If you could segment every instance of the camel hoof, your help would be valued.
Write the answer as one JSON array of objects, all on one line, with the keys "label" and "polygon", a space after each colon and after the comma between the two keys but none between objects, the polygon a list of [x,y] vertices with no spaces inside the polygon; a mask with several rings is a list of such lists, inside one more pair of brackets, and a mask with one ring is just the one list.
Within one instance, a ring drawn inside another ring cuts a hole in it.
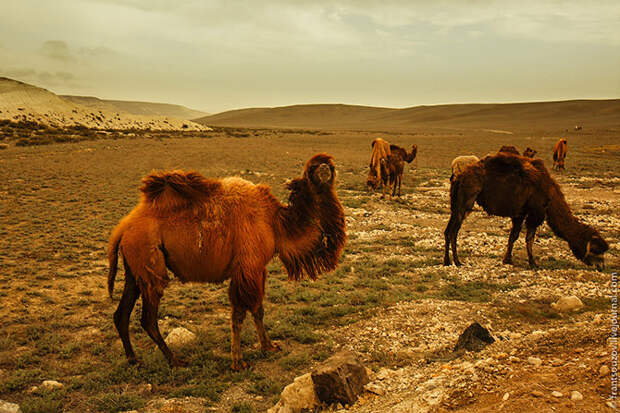
[{"label": "camel hoof", "polygon": [[244,361],[243,360],[239,360],[239,361],[235,363],[234,360],[231,365],[231,369],[234,371],[239,371],[243,370],[248,369],[249,365]]},{"label": "camel hoof", "polygon": [[511,257],[510,259],[503,259],[503,264],[508,265],[513,265],[513,264]]}]

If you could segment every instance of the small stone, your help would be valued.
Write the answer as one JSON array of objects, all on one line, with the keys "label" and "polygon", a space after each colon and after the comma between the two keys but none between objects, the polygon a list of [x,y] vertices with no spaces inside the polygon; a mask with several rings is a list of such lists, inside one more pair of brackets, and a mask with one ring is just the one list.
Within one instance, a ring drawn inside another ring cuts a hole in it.
[{"label": "small stone", "polygon": [[557,391],[554,391],[551,393],[553,397],[559,398],[563,397],[563,394],[561,392]]},{"label": "small stone", "polygon": [[553,359],[551,362],[552,366],[556,367],[561,366],[564,362],[562,360],[558,359]]},{"label": "small stone", "polygon": [[559,299],[556,303],[551,304],[551,307],[557,311],[562,312],[569,312],[578,310],[584,307],[583,303],[578,297],[574,296],[566,296],[568,297],[563,297]]},{"label": "small stone", "polygon": [[369,383],[364,386],[365,390],[369,392],[373,393],[377,395],[384,395],[385,393],[385,389],[374,383]]},{"label": "small stone", "polygon": [[506,392],[503,396],[502,400],[505,401],[507,401],[509,399],[510,395],[510,393]]},{"label": "small stone", "polygon": [[191,343],[196,339],[196,335],[192,332],[182,327],[179,327],[172,330],[168,335],[165,340],[166,344],[171,347],[181,347]]},{"label": "small stone", "polygon": [[576,391],[572,391],[571,394],[571,400],[578,401],[583,400],[583,396],[580,392]]},{"label": "small stone", "polygon": [[600,367],[599,371],[599,375],[600,377],[604,377],[608,375],[609,375],[610,371],[609,367],[606,365],[604,365]]},{"label": "small stone", "polygon": [[62,388],[63,386],[63,384],[57,381],[51,380],[46,380],[42,382],[42,387],[48,390],[52,390]]},{"label": "small stone", "polygon": [[533,340],[537,340],[541,339],[544,335],[544,332],[539,330],[536,330],[529,334],[528,337],[529,338]]},{"label": "small stone", "polygon": [[606,402],[606,405],[610,408],[615,410],[616,408],[616,403],[611,401],[607,401],[609,402]]},{"label": "small stone", "polygon": [[527,361],[536,367],[540,367],[542,365],[542,361],[540,358],[534,357],[528,357]]},{"label": "small stone", "polygon": [[1,400],[0,401],[0,413],[20,413],[22,412],[19,405]]},{"label": "small stone", "polygon": [[593,324],[601,324],[603,321],[603,314],[596,314],[593,319]]},{"label": "small stone", "polygon": [[531,393],[533,396],[538,397],[543,397],[544,395],[545,394],[541,391],[537,390],[533,390]]}]

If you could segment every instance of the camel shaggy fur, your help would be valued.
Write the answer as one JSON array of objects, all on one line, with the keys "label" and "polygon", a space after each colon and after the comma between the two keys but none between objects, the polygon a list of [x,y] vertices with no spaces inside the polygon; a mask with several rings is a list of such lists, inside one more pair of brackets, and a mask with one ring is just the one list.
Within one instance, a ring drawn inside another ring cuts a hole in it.
[{"label": "camel shaggy fur", "polygon": [[567,152],[567,139],[560,139],[555,145],[553,149],[553,169],[561,170],[565,170],[565,160]]},{"label": "camel shaggy fur", "polygon": [[486,157],[476,164],[469,167],[451,183],[450,193],[451,209],[451,216],[445,231],[444,265],[450,265],[449,246],[451,245],[455,265],[460,265],[457,253],[457,236],[462,223],[477,202],[488,214],[512,218],[512,227],[509,237],[507,249],[503,259],[504,264],[511,264],[513,244],[519,236],[524,220],[527,228],[526,243],[529,264],[532,268],[536,266],[532,251],[532,247],[537,227],[541,225],[545,219],[555,234],[568,242],[574,256],[588,265],[596,265],[597,269],[602,269],[604,264],[603,254],[608,250],[608,244],[595,229],[579,221],[572,213],[559,186],[552,178],[541,160],[523,157],[501,152],[496,155]]},{"label": "camel shaggy fur", "polygon": [[467,167],[476,163],[480,160],[477,156],[473,155],[465,155],[463,156],[459,156],[453,159],[451,163],[451,167],[452,173],[450,180],[452,182],[456,176],[460,175]]},{"label": "camel shaggy fur", "polygon": [[516,155],[520,155],[520,153],[516,147],[511,145],[503,145],[498,152],[502,152],[515,154]]},{"label": "camel shaggy fur", "polygon": [[232,332],[231,348],[232,368],[236,370],[247,366],[241,359],[240,332],[247,311],[251,312],[262,349],[266,351],[279,349],[268,339],[263,323],[263,301],[267,272],[265,266],[277,253],[287,271],[289,279],[298,280],[306,276],[314,280],[320,273],[335,269],[346,240],[344,212],[334,190],[335,176],[332,156],[318,153],[307,162],[302,176],[287,184],[290,191],[288,206],[281,204],[266,185],[256,185],[240,178],[207,179],[196,172],[175,171],[149,174],[142,181],[140,202],[117,226],[111,234],[108,251],[109,265],[108,288],[111,297],[118,264],[118,255],[122,256],[125,270],[125,284],[122,297],[113,318],[130,364],[137,362],[129,337],[129,319],[137,298],[141,295],[143,299],[141,325],[163,353],[172,367],[180,363],[168,348],[159,331],[157,321],[158,306],[169,281],[168,270],[183,282],[207,282],[218,283],[230,279],[228,293],[232,308],[231,328]]}]

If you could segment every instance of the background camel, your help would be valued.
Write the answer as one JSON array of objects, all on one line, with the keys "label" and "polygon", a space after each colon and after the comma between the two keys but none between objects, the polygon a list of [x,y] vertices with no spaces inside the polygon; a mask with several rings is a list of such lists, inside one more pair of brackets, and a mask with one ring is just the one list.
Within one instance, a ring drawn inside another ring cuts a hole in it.
[{"label": "background camel", "polygon": [[567,139],[561,139],[554,145],[553,152],[553,169],[561,170],[565,170],[565,159],[567,152]]},{"label": "background camel", "polygon": [[499,150],[498,152],[502,152],[515,154],[516,155],[520,155],[520,153],[516,147],[512,145],[503,145]]},{"label": "background camel", "polygon": [[417,145],[413,144],[411,150],[408,154],[405,149],[396,145],[390,145],[391,154],[386,158],[381,159],[380,163],[381,169],[381,178],[383,190],[382,197],[383,199],[385,196],[385,191],[386,187],[393,197],[396,193],[396,189],[398,186],[398,195],[400,198],[401,192],[401,185],[405,162],[410,163],[415,159],[417,152]]},{"label": "background camel", "polygon": [[283,205],[272,194],[268,186],[255,184],[239,178],[207,179],[197,173],[176,171],[151,174],[143,179],[141,201],[117,226],[110,237],[108,255],[110,268],[108,280],[109,291],[112,296],[119,252],[123,258],[125,269],[125,285],[122,297],[114,316],[114,321],[130,363],[135,363],[136,357],[131,345],[128,330],[130,316],[137,298],[142,295],[142,326],[173,366],[180,364],[162,339],[157,322],[158,307],[169,280],[167,268],[183,282],[222,282],[230,278],[229,297],[232,307],[232,340],[231,347],[232,369],[245,368],[240,349],[240,330],[247,311],[252,313],[262,350],[277,350],[276,346],[268,339],[263,323],[263,298],[267,273],[265,267],[274,255],[278,254],[291,279],[297,280],[307,276],[314,279],[321,273],[335,269],[346,240],[344,212],[334,190],[335,173],[332,156],[318,153],[307,162],[302,176],[289,183],[289,205]]},{"label": "background camel", "polygon": [[532,246],[537,228],[546,219],[554,233],[568,242],[573,254],[587,265],[596,265],[598,269],[602,269],[604,264],[603,253],[608,250],[608,245],[595,229],[579,221],[572,213],[559,186],[550,176],[542,161],[501,152],[496,155],[487,157],[468,168],[452,182],[450,191],[451,215],[444,233],[445,238],[444,265],[450,265],[449,244],[451,244],[454,263],[460,265],[457,253],[457,236],[462,223],[476,202],[490,215],[510,217],[513,223],[503,261],[506,264],[512,263],[512,247],[519,235],[524,219],[527,227],[526,244],[530,267],[536,266],[532,251]]},{"label": "background camel", "polygon": [[376,138],[371,144],[371,148],[372,148],[369,173],[367,179],[367,185],[368,189],[376,189],[382,183],[381,172],[381,160],[386,159],[391,153],[390,144],[381,138]]},{"label": "background camel", "polygon": [[451,163],[451,167],[452,173],[450,180],[452,182],[456,176],[462,173],[467,167],[476,163],[480,160],[476,155],[465,155],[463,156],[459,156],[453,159]]},{"label": "background camel", "polygon": [[527,147],[523,153],[524,158],[525,157],[534,158],[537,153],[537,151],[529,147]]}]

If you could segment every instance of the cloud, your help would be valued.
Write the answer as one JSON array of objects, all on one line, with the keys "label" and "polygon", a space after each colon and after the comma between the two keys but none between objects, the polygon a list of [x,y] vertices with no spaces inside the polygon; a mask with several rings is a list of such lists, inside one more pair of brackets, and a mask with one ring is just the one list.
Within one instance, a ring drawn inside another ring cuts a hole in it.
[{"label": "cloud", "polygon": [[63,71],[56,71],[56,72],[36,70],[32,68],[20,68],[0,69],[0,74],[7,77],[29,83],[33,83],[34,85],[47,87],[54,86],[69,86],[73,85],[76,78],[75,74]]},{"label": "cloud", "polygon": [[71,53],[68,46],[66,42],[58,40],[49,40],[44,42],[41,48],[41,53],[45,56],[51,59],[67,62],[75,61],[75,59]]}]

